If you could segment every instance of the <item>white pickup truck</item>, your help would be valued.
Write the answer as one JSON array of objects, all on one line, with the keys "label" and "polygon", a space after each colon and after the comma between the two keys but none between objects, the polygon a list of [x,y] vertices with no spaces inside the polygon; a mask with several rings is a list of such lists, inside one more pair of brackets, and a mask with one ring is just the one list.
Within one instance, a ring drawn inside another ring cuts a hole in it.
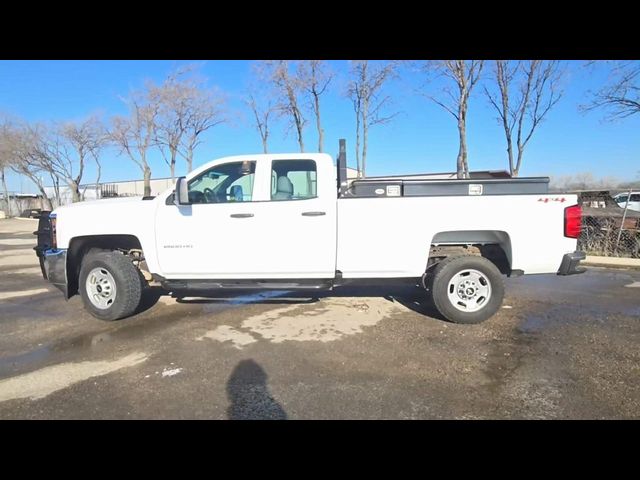
[{"label": "white pickup truck", "polygon": [[330,155],[305,153],[245,155],[217,159],[178,179],[175,187],[154,198],[120,198],[78,203],[41,215],[36,249],[44,276],[64,293],[66,299],[79,292],[88,311],[101,320],[114,320],[135,314],[148,281],[158,282],[176,297],[222,289],[329,289],[350,284],[388,284],[406,282],[423,286],[442,315],[453,322],[476,323],[487,319],[500,308],[504,293],[503,276],[550,273],[566,275],[584,271],[578,265],[585,255],[575,249],[581,226],[581,211],[575,195],[547,194],[548,178],[437,180],[414,176],[368,178],[347,181],[345,145],[341,139],[336,168]]}]

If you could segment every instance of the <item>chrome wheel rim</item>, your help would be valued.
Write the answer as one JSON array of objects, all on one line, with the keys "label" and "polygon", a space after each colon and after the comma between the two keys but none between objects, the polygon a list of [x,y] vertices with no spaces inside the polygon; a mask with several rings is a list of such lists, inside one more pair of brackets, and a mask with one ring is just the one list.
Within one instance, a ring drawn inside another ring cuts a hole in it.
[{"label": "chrome wheel rim", "polygon": [[93,306],[99,309],[107,309],[114,304],[116,297],[116,281],[107,269],[99,267],[90,271],[87,277],[85,286],[86,288],[87,295]]},{"label": "chrome wheel rim", "polygon": [[479,311],[487,305],[491,297],[491,284],[487,276],[478,270],[472,269],[465,269],[455,274],[450,280],[447,288],[447,292],[449,300],[454,307],[460,311],[469,313]]}]

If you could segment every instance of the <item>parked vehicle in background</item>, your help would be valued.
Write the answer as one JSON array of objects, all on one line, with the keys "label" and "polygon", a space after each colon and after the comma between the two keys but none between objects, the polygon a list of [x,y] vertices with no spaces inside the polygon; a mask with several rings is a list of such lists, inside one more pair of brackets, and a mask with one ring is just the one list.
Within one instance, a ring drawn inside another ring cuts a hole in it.
[{"label": "parked vehicle in background", "polygon": [[574,194],[548,194],[548,177],[435,180],[409,177],[373,177],[351,180],[347,179],[345,144],[342,140],[336,168],[330,155],[305,153],[245,155],[214,160],[178,179],[176,186],[155,197],[119,198],[72,204],[40,217],[37,251],[44,276],[62,291],[67,298],[79,292],[88,311],[101,320],[115,320],[135,313],[148,280],[153,279],[176,296],[226,289],[330,290],[343,285],[387,285],[405,283],[424,287],[443,316],[456,323],[478,323],[492,316],[501,306],[504,293],[503,276],[548,273],[566,275],[584,272],[578,265],[585,255],[575,249],[581,226],[581,209]]},{"label": "parked vehicle in background", "polygon": [[635,258],[640,258],[640,211],[628,209],[625,214],[625,209],[615,201],[609,190],[583,190],[571,192],[578,195],[578,202],[582,208],[582,215],[583,225],[581,234],[578,240],[578,248],[592,255],[607,256],[611,255]]},{"label": "parked vehicle in background", "polygon": [[628,209],[636,211],[640,211],[640,191],[632,191],[631,193],[627,192],[618,194],[614,198],[615,202],[622,208],[624,209],[628,200]]},{"label": "parked vehicle in background", "polygon": [[23,210],[20,216],[20,217],[25,218],[39,218],[43,210],[39,209],[26,209],[28,210]]}]

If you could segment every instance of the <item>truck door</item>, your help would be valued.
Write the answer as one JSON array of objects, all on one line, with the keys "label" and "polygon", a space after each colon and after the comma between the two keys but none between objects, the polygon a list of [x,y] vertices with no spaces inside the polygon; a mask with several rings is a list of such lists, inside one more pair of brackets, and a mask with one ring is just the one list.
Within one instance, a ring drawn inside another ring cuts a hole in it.
[{"label": "truck door", "polygon": [[254,204],[256,169],[256,161],[233,161],[216,165],[197,175],[188,181],[190,205],[175,206],[171,195],[166,202],[158,207],[156,219],[156,244],[160,268],[165,276],[176,279],[201,278],[251,278],[256,274],[255,269],[260,260],[255,243],[260,241],[256,229]]},{"label": "truck door", "polygon": [[256,231],[253,246],[260,251],[258,268],[261,278],[286,278],[290,279],[305,278],[333,278],[335,274],[336,258],[336,217],[337,201],[335,170],[329,157],[323,158],[316,156],[298,159],[291,158],[283,159],[274,156],[270,163],[269,182],[266,201],[258,202],[255,206]]}]

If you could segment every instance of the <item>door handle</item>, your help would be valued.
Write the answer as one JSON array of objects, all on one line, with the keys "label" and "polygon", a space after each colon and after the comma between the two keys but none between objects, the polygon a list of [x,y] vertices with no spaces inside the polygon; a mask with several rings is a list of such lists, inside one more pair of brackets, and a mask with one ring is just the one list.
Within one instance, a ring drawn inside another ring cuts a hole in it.
[{"label": "door handle", "polygon": [[308,212],[304,212],[300,215],[305,216],[313,216],[311,217],[318,216],[322,216],[326,214],[326,212],[320,211],[310,211]]},{"label": "door handle", "polygon": [[230,217],[233,218],[249,218],[254,216],[254,214],[250,213],[241,213],[237,214],[231,214]]}]

